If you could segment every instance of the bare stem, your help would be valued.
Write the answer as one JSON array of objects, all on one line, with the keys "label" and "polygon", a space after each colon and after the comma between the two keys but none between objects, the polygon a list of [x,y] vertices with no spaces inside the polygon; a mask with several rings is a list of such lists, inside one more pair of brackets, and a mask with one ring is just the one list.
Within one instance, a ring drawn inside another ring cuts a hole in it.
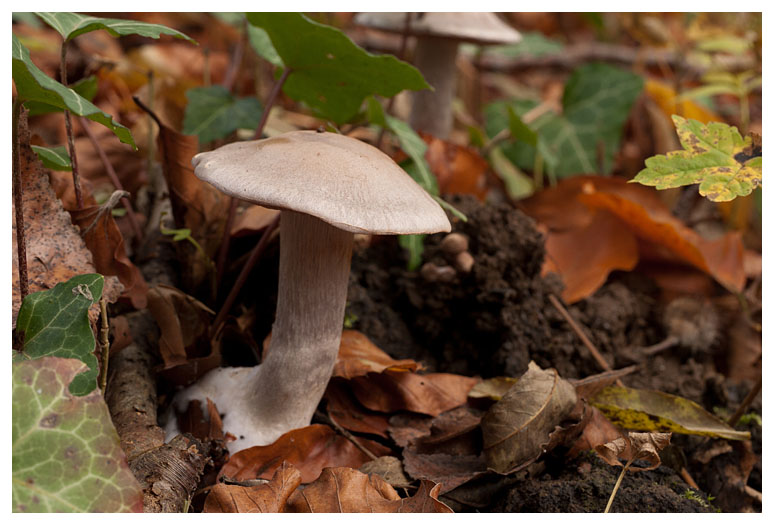
[{"label": "bare stem", "polygon": [[106,392],[108,374],[109,352],[110,348],[109,337],[109,324],[107,312],[106,300],[104,294],[100,298],[101,325],[100,332],[101,362],[99,382],[99,386],[104,396]]},{"label": "bare stem", "polygon": [[26,248],[25,225],[23,210],[23,194],[20,161],[19,132],[20,120],[22,117],[22,104],[17,97],[13,104],[12,123],[12,161],[13,193],[15,210],[18,265],[20,298],[22,302],[29,292],[29,284],[27,266]]},{"label": "bare stem", "polygon": [[741,404],[735,412],[729,419],[727,423],[732,427],[736,426],[742,416],[750,406],[761,391],[762,385],[762,377],[760,376],[757,383],[747,395]]},{"label": "bare stem", "polygon": [[[84,202],[80,182],[76,153],[74,143],[74,137],[70,113],[66,108],[64,114],[69,153],[71,160],[73,181],[77,207],[80,209],[84,208]],[[67,65],[66,61],[68,41],[66,40],[62,42],[61,50],[60,73],[60,80],[63,85],[67,87]]]},{"label": "bare stem", "polygon": [[626,463],[621,472],[614,487],[610,496],[606,507],[604,513],[608,513],[611,507],[615,497],[616,493],[617,493],[623,478],[626,472],[634,459],[633,457]]},{"label": "bare stem", "polygon": [[[97,152],[110,179],[115,188],[120,191],[125,191],[113,167],[104,150],[100,145],[95,136],[89,127],[88,120],[83,117],[79,117],[79,123]],[[143,235],[131,203],[127,197],[122,197],[121,202],[127,211],[130,224],[134,232],[137,241],[142,243]]]}]

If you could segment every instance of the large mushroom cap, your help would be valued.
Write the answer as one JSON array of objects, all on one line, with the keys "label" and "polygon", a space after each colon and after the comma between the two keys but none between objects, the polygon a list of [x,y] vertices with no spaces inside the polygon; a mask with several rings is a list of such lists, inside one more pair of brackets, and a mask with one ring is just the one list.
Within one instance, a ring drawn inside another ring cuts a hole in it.
[{"label": "large mushroom cap", "polygon": [[267,139],[229,144],[213,151],[197,154],[192,160],[197,177],[213,185],[225,193],[244,200],[272,208],[293,210],[314,216],[341,229],[356,233],[391,234],[412,234],[450,231],[450,221],[437,202],[415,182],[389,157],[376,148],[356,139],[333,133],[310,131],[295,131]]},{"label": "large mushroom cap", "polygon": [[[517,43],[522,39],[520,33],[499,19],[494,13],[484,12],[466,12],[458,13],[426,12],[424,13],[410,13],[409,30],[409,35],[441,37],[481,44],[506,44]],[[365,12],[356,14],[355,23],[362,25],[392,32],[403,32],[406,21],[406,13],[394,12],[381,13],[377,12]]]}]

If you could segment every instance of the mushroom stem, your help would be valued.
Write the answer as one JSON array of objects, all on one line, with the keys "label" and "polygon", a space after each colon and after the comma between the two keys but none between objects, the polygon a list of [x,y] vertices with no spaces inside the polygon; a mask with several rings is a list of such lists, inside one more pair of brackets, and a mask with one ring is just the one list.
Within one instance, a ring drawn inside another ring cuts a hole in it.
[{"label": "mushroom stem", "polygon": [[289,430],[308,425],[323,394],[334,367],[341,337],[354,235],[304,213],[285,210],[281,213],[280,262],[277,311],[270,344],[259,370],[254,393],[256,423],[278,432],[270,442]]},{"label": "mushroom stem", "polygon": [[412,110],[410,118],[410,123],[413,129],[431,134],[439,138],[446,139],[450,134],[453,122],[452,105],[456,87],[456,58],[459,42],[453,39],[424,36],[418,38],[417,44],[414,52],[414,64],[422,73],[428,83],[433,87],[435,91],[425,90],[412,92]]}]

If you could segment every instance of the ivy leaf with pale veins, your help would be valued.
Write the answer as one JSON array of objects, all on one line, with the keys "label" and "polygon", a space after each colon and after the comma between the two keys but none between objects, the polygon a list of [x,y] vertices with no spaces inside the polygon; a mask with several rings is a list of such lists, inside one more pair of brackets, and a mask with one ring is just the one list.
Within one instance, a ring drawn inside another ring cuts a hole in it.
[{"label": "ivy leaf with pale veins", "polygon": [[28,49],[22,45],[15,35],[12,35],[12,75],[19,99],[24,103],[31,101],[43,103],[61,109],[66,109],[76,115],[83,116],[108,128],[118,137],[120,141],[136,148],[130,130],[114,121],[112,117],[81,96],[75,91],[49,77],[32,62]]},{"label": "ivy leaf with pale veins", "polygon": [[91,305],[98,301],[102,294],[104,279],[100,274],[86,274],[74,277],[66,282],[57,284],[53,289],[29,294],[24,300],[20,308],[16,323],[15,336],[21,346],[14,355],[14,361],[36,359],[47,356],[53,356],[78,359],[87,366],[88,370],[76,375],[69,387],[71,393],[77,396],[86,395],[96,388],[96,379],[98,372],[98,362],[93,353],[95,346],[95,340],[88,316],[88,311]]},{"label": "ivy leaf with pale veins", "polygon": [[70,157],[65,146],[58,146],[53,148],[31,145],[32,150],[33,150],[46,168],[59,171],[72,171],[72,166]]},{"label": "ivy leaf with pale veins", "polygon": [[646,160],[646,168],[639,172],[632,181],[662,189],[698,184],[700,194],[715,202],[729,201],[739,196],[746,196],[762,184],[762,164],[761,149],[755,149],[752,136],[742,137],[736,127],[717,122],[711,122],[706,125],[698,121],[673,115],[673,119],[683,150],[670,152],[665,155],[657,155]]},{"label": "ivy leaf with pale veins", "polygon": [[489,468],[501,474],[511,473],[527,465],[539,457],[550,440],[550,435],[571,412],[576,404],[577,399],[574,387],[567,381],[561,378],[554,369],[543,370],[531,361],[526,373],[488,411],[483,418],[481,424],[484,443],[484,450]]},{"label": "ivy leaf with pale veins", "polygon": [[79,35],[101,29],[107,30],[111,35],[116,37],[120,36],[135,35],[157,39],[164,34],[196,43],[193,39],[178,31],[159,24],[153,24],[132,20],[101,18],[66,12],[38,12],[37,15],[58,32],[66,40],[71,40]]},{"label": "ivy leaf with pale veins", "polygon": [[82,397],[74,397],[67,392],[67,385],[85,367],[78,360],[53,357],[44,358],[13,364],[12,399],[12,511],[18,512],[143,512],[143,496],[140,486],[129,468],[106,404],[98,391]]},{"label": "ivy leaf with pale veins", "polygon": [[238,129],[255,129],[259,124],[262,113],[262,107],[259,101],[253,97],[236,97],[220,84],[207,87],[200,87],[189,89],[186,93],[188,103],[186,107],[182,133],[189,135],[197,135],[201,144],[225,137]]},{"label": "ivy leaf with pale veins", "polygon": [[302,101],[321,117],[340,124],[348,121],[357,115],[364,100],[369,94],[391,97],[405,89],[416,90],[426,89],[430,87],[416,68],[389,55],[372,55],[355,44],[340,30],[313,21],[299,13],[272,13],[248,13],[247,18],[250,23],[266,31],[277,54],[284,65],[292,70],[283,87],[283,91],[294,100]]}]

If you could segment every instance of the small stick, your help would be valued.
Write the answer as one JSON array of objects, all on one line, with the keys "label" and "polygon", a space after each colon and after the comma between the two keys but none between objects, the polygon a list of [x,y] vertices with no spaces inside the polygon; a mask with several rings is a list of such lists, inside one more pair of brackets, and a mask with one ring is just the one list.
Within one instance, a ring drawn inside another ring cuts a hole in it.
[{"label": "small stick", "polygon": [[266,246],[273,231],[279,226],[280,214],[278,214],[271,224],[267,226],[263,233],[259,242],[251,252],[249,257],[242,269],[230,292],[212,324],[210,335],[213,336],[217,333],[217,330],[227,315],[238,293],[242,288],[248,276],[265,249]]},{"label": "small stick", "polygon": [[651,356],[656,354],[677,344],[679,341],[677,337],[671,335],[659,343],[640,349],[642,353],[647,356]]},{"label": "small stick", "polygon": [[[396,57],[400,60],[404,60],[407,46],[412,13],[408,12],[405,14],[403,30],[401,36],[401,42],[399,51]],[[382,144],[386,131],[384,127],[380,131],[375,145],[378,149],[382,149]],[[394,105],[395,96],[391,97],[385,110],[385,114],[390,114]]]},{"label": "small stick", "polygon": [[729,418],[727,422],[731,427],[735,427],[744,413],[749,408],[761,390],[762,386],[762,377],[760,376],[757,383],[747,395],[733,415]]},{"label": "small stick", "polygon": [[25,115],[20,101],[17,97],[13,104],[12,123],[12,165],[13,193],[15,212],[17,249],[20,298],[21,302],[29,293],[29,282],[27,265],[26,246],[25,223],[23,211],[23,195],[21,175],[19,143],[19,129],[21,118]]},{"label": "small stick", "polygon": [[701,490],[696,482],[692,477],[686,468],[687,467],[681,467],[681,470],[679,472],[680,477],[692,488],[696,490]]},{"label": "small stick", "polygon": [[[80,182],[77,159],[74,144],[74,137],[69,110],[65,109],[64,114],[69,153],[71,161],[73,182],[78,209],[84,208],[84,202]],[[67,87],[67,68],[66,59],[68,42],[66,39],[62,44],[61,49],[60,72],[60,80],[63,85]]]},{"label": "small stick", "polygon": [[109,352],[110,348],[109,337],[109,325],[107,311],[106,300],[104,294],[100,297],[101,326],[100,330],[101,364],[99,382],[99,386],[105,397],[108,375]]},{"label": "small stick", "polygon": [[[561,303],[553,294],[549,294],[549,299],[552,304],[566,321],[592,355],[596,362],[606,371],[611,371],[612,368],[580,327]],[[616,379],[616,384],[619,386],[624,386],[620,379]]]},{"label": "small stick", "polygon": [[634,460],[632,457],[625,465],[622,470],[618,478],[610,496],[606,507],[603,513],[608,513],[611,507],[615,497],[616,493],[617,493],[623,478],[626,472],[631,464]]},{"label": "small stick", "polygon": [[326,420],[333,428],[347,439],[372,460],[378,459],[376,455],[375,455],[361,444],[355,438],[350,432],[345,429],[329,416],[319,411],[316,411],[316,415],[322,419]]},{"label": "small stick", "polygon": [[[109,178],[116,189],[120,191],[125,191],[113,167],[104,150],[100,145],[96,137],[90,128],[87,120],[83,117],[79,117],[79,123],[94,147],[98,154]],[[136,217],[131,203],[125,195],[121,200],[122,205],[126,208],[130,224],[134,232],[137,242],[142,242],[143,238],[143,234]]]}]

